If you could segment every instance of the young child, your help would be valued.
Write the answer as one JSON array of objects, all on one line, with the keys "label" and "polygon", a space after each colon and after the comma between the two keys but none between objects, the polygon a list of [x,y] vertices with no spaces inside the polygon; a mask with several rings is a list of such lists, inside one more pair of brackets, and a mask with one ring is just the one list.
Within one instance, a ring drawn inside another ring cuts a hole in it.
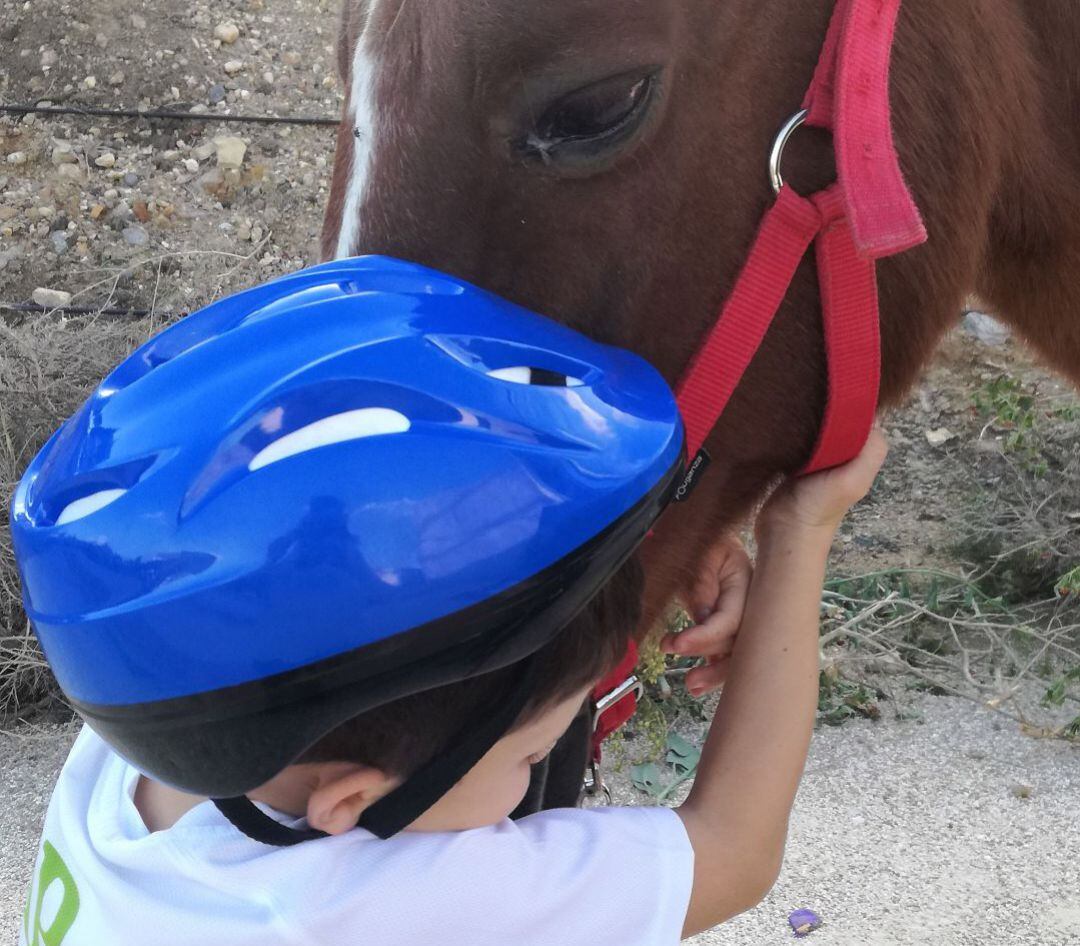
[{"label": "young child", "polygon": [[153,340],[118,368],[32,465],[15,498],[13,528],[28,611],[65,691],[87,720],[54,790],[22,931],[25,946],[373,943],[664,944],[715,925],[759,902],[777,875],[816,706],[818,606],[827,553],[842,516],[869,488],[886,452],[879,433],[851,465],[782,486],[757,518],[758,558],[724,691],[692,792],[681,808],[564,809],[508,820],[526,790],[531,770],[566,729],[595,685],[620,659],[634,623],[639,577],[631,555],[677,484],[681,431],[667,387],[642,363],[413,266],[351,261],[328,265],[217,304]]}]

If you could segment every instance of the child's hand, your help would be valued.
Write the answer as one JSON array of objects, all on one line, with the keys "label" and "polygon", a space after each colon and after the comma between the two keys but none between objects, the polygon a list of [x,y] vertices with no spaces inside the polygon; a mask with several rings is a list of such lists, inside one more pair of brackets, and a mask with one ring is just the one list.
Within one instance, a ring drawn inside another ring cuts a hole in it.
[{"label": "child's hand", "polygon": [[687,604],[697,625],[680,633],[669,633],[659,642],[662,651],[679,655],[705,658],[705,664],[690,671],[685,680],[687,689],[693,696],[699,697],[715,690],[725,682],[736,637],[741,623],[752,572],[751,561],[738,537],[725,535],[704,556]]},{"label": "child's hand", "polygon": [[864,448],[856,458],[839,467],[801,478],[791,480],[779,487],[766,504],[758,520],[758,528],[792,528],[834,532],[847,512],[869,492],[888,452],[888,445],[880,428],[875,426]]}]

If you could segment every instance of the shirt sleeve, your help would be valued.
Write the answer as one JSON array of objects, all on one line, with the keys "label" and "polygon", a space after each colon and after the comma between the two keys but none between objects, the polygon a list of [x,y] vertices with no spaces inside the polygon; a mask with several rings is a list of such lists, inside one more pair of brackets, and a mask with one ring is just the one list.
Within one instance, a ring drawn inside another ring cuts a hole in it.
[{"label": "shirt sleeve", "polygon": [[[377,943],[381,946],[421,946],[426,943],[454,946],[664,946],[680,942],[693,882],[693,850],[680,817],[668,808],[565,809],[542,812],[517,822],[504,821],[492,827],[449,834],[405,834],[384,843],[371,838],[325,851],[318,868],[307,874],[309,897],[297,931],[302,942]],[[311,856],[325,842],[319,841],[309,847]]]}]

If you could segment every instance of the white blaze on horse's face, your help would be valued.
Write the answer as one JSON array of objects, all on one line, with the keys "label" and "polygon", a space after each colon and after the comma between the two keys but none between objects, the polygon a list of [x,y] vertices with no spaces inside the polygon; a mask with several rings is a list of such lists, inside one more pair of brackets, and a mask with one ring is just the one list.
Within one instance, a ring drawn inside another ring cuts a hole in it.
[{"label": "white blaze on horse's face", "polygon": [[[352,78],[350,90],[350,115],[353,131],[352,161],[343,215],[335,255],[338,259],[353,255],[360,226],[360,214],[370,179],[377,134],[377,119],[374,90],[377,65],[374,47],[369,38],[369,32],[366,28],[358,38],[352,64]],[[368,7],[368,24],[372,19],[378,0],[370,0]]]}]

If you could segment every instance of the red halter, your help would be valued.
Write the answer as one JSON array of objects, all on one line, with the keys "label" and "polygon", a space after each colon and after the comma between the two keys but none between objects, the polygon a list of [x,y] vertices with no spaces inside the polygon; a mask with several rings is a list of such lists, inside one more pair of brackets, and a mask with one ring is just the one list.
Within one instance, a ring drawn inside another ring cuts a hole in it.
[{"label": "red halter", "polygon": [[[927,240],[925,227],[901,172],[893,138],[889,94],[889,69],[900,0],[837,0],[823,52],[801,110],[782,130],[773,151],[771,169],[777,200],[764,218],[746,264],[720,314],[680,384],[678,396],[691,456],[697,455],[720,418],[786,296],[801,260],[815,241],[822,306],[829,393],[817,445],[803,473],[830,468],[855,457],[866,441],[876,413],[880,375],[879,316],[875,261],[913,248]],[[802,123],[832,131],[839,182],[806,199],[783,184],[779,166],[787,139]],[[638,653],[633,647],[619,666],[597,688],[591,790],[602,788],[598,768],[601,741],[632,715],[640,685],[633,675]],[[686,491],[701,463],[692,463]]]},{"label": "red halter", "polygon": [[[879,320],[875,260],[904,252],[928,239],[919,212],[903,179],[893,139],[889,95],[889,67],[900,0],[838,0],[819,64],[801,111],[782,131],[773,152],[772,173],[777,200],[765,216],[747,262],[719,316],[680,384],[679,396],[691,457],[699,451],[721,416],[785,298],[799,264],[815,239],[828,367],[829,396],[816,448],[803,473],[826,469],[855,457],[867,439],[876,412],[880,373]],[[782,183],[779,165],[788,136],[803,122],[833,132],[839,182],[806,199]]]}]

